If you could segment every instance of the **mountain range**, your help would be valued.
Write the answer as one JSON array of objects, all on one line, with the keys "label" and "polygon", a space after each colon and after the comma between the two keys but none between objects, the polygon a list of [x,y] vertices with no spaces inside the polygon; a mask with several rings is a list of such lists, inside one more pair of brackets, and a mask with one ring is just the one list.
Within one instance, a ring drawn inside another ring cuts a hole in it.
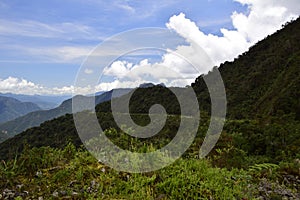
[{"label": "mountain range", "polygon": [[[38,126],[45,121],[53,119],[72,112],[72,98],[63,101],[58,107],[48,110],[40,110],[33,112],[27,114],[2,124],[0,124],[0,135],[3,134],[0,137],[0,142],[32,127]],[[102,93],[94,97],[96,105],[102,102],[106,101],[111,100],[113,92],[115,97],[121,96],[131,91],[131,89],[115,89],[110,91]],[[80,99],[93,98],[88,96],[82,96],[78,95],[73,98]],[[82,107],[81,110],[85,110]]]},{"label": "mountain range", "polygon": [[53,96],[35,95],[26,95],[22,94],[4,93],[0,93],[0,96],[9,97],[14,98],[22,102],[31,102],[37,104],[41,109],[46,110],[54,108],[60,105],[63,101],[68,99],[72,97],[70,96],[65,96],[67,95],[59,96]]},{"label": "mountain range", "polygon": [[[249,138],[256,134],[253,130],[260,131],[260,129],[265,127],[275,119],[276,123],[281,123],[282,127],[290,122],[294,124],[299,124],[300,116],[300,79],[300,18],[285,25],[283,29],[268,37],[254,45],[246,52],[231,62],[225,62],[218,67],[223,79],[226,91],[228,107],[227,120],[238,120],[247,122],[247,120],[255,120],[259,125],[258,129],[250,128],[244,132],[249,133]],[[43,123],[41,126],[29,129],[7,140],[0,144],[0,156],[5,157],[22,150],[24,143],[37,147],[44,146],[62,147],[67,144],[70,140],[77,145],[81,144],[75,129],[72,115],[66,115]],[[141,88],[136,91],[130,104],[131,110],[135,113],[146,114],[152,101],[151,96],[157,95],[170,113],[178,114],[177,100],[172,98],[172,94],[167,92],[168,88],[164,88],[160,86]],[[210,72],[209,74],[199,76],[191,86],[194,90],[198,98],[200,109],[209,113],[210,111],[210,97],[204,80],[204,76],[210,76]],[[110,98],[103,98],[102,101],[96,108],[97,116],[101,118],[101,123],[108,127],[114,125],[109,113]],[[23,124],[26,125],[31,122],[34,123],[39,119],[38,113],[33,116],[27,116],[28,119],[24,118]],[[9,127],[15,127],[22,123],[16,121],[12,124],[5,124],[0,126],[0,130],[5,130]],[[70,104],[67,100],[60,107],[62,110],[66,104],[66,108],[70,109]],[[294,137],[292,141],[300,141],[297,134],[293,133],[290,137]],[[263,137],[263,133],[259,133],[262,140],[267,141],[269,137]],[[275,129],[266,131],[268,134]],[[18,132],[13,128],[12,133]],[[118,99],[122,101],[122,94]],[[30,118],[30,122],[26,121]]]},{"label": "mountain range", "polygon": [[41,110],[41,108],[37,105],[33,103],[29,102],[22,102],[16,99],[8,97],[0,96],[0,124],[10,120],[12,120],[16,118],[31,112]]}]

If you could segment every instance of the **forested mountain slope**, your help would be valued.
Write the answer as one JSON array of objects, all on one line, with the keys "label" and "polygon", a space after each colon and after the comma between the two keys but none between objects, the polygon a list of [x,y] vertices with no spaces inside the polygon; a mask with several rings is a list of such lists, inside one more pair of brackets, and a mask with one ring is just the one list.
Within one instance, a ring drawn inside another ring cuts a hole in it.
[{"label": "forested mountain slope", "polygon": [[[228,104],[228,116],[234,119],[253,118],[266,118],[269,116],[273,116],[286,114],[293,115],[299,120],[300,118],[300,39],[300,19],[287,24],[282,30],[281,30],[259,42],[248,50],[249,51],[240,56],[232,62],[226,62],[219,67],[225,86]],[[206,87],[201,75],[192,85],[199,97],[202,107],[209,111],[209,96]]]},{"label": "forested mountain slope", "polygon": [[[300,86],[299,82],[300,42],[300,19],[288,24],[281,30],[261,41],[255,45],[247,52],[240,56],[232,62],[226,62],[219,67],[221,73],[223,78],[226,90],[228,103],[228,123],[225,128],[225,132],[232,133],[239,148],[251,155],[267,155],[271,158],[277,158],[279,161],[282,157],[281,153],[286,151],[292,149],[290,156],[295,156],[300,149],[299,146],[300,142],[299,133],[299,96]],[[44,123],[39,127],[30,129],[0,144],[0,157],[6,157],[11,153],[15,153],[17,149],[21,150],[25,142],[33,146],[47,146],[62,147],[70,140],[79,145],[80,143],[73,123],[73,119],[71,115],[67,115]],[[180,114],[177,100],[165,87],[158,86],[147,88],[139,88],[134,94],[131,100],[130,109],[133,113],[137,113],[145,115],[156,97],[163,104],[169,114]],[[206,86],[201,76],[199,76],[192,85],[199,99],[199,104],[202,109],[209,111],[209,105],[210,101]],[[103,102],[96,107],[97,114],[105,128],[116,127],[110,115],[110,102]]]}]

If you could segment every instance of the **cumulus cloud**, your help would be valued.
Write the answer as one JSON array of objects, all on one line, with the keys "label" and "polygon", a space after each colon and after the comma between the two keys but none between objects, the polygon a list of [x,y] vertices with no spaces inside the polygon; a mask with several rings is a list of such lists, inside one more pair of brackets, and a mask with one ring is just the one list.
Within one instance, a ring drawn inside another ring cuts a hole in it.
[{"label": "cumulus cloud", "polygon": [[[298,0],[263,0],[233,0],[247,6],[248,10],[247,14],[243,13],[233,12],[231,18],[234,29],[230,30],[224,28],[220,29],[221,36],[210,34],[205,34],[194,22],[189,19],[182,13],[172,16],[166,24],[167,28],[174,31],[179,35],[185,39],[188,45],[182,45],[177,47],[174,52],[170,51],[163,55],[161,62],[151,64],[146,60],[135,65],[122,61],[116,61],[110,67],[106,69],[106,75],[113,75],[119,78],[129,77],[138,80],[142,79],[143,72],[146,72],[159,80],[165,80],[166,85],[173,86],[183,85],[183,81],[188,81],[192,82],[198,75],[207,73],[213,66],[217,66],[226,61],[231,61],[239,55],[248,50],[248,48],[269,35],[280,29],[283,24],[298,17],[300,12],[300,5]],[[196,70],[177,55],[178,54],[182,56],[193,64],[197,63],[200,69]],[[177,73],[177,81],[174,79],[170,81],[170,78],[175,78],[175,76],[163,67],[166,67]],[[202,50],[204,50],[212,62],[206,61]]]},{"label": "cumulus cloud", "polygon": [[[111,64],[111,66],[105,68],[103,74],[106,76],[112,76],[116,79],[109,88],[133,88],[138,86],[143,83],[147,82],[151,82],[156,84],[163,83],[169,86],[179,86],[186,85],[191,83],[187,81],[193,81],[194,75],[191,76],[191,74],[196,74],[197,71],[187,61],[175,54],[170,52],[164,55],[161,62],[150,63],[148,59],[143,59],[139,62],[135,64],[125,61],[116,61]],[[108,88],[108,86],[105,87]]]},{"label": "cumulus cloud", "polygon": [[84,70],[84,73],[88,74],[92,74],[93,72],[93,70],[92,69],[88,69],[88,68]]},{"label": "cumulus cloud", "polygon": [[112,82],[103,82],[94,87],[95,90],[93,91],[95,94],[95,91],[108,91],[117,88],[134,88],[139,85],[143,83],[144,83],[143,80],[126,81],[115,80]]},{"label": "cumulus cloud", "polygon": [[9,77],[6,79],[0,79],[0,91],[4,93],[7,92],[11,92],[19,94],[21,92],[25,94],[31,93],[33,94],[41,89],[42,89],[42,87],[24,79],[21,79],[13,77]]},{"label": "cumulus cloud", "polygon": [[[235,1],[247,6],[249,11],[247,15],[243,13],[234,12],[231,16],[232,22],[234,29],[230,30],[223,28],[220,30],[223,36],[218,36],[210,34],[206,34],[193,22],[185,17],[185,14],[181,13],[177,15],[172,16],[166,26],[180,35],[191,45],[186,48],[186,51],[193,50],[197,55],[197,51],[194,50],[193,41],[203,48],[209,56],[214,61],[214,65],[218,65],[223,62],[230,61],[247,50],[251,46],[269,35],[280,29],[284,23],[296,18],[299,16],[300,10],[300,4],[294,0],[280,0],[276,1],[272,0],[261,1],[257,0],[235,0]],[[212,66],[207,66],[204,71],[210,70]],[[187,57],[193,61],[194,58]],[[178,47],[179,49],[183,47]]]},{"label": "cumulus cloud", "polygon": [[[242,34],[238,32],[225,29],[221,29],[222,37],[210,34],[206,35],[198,28],[196,24],[189,19],[188,20],[182,12],[181,14],[172,16],[169,21],[166,25],[169,29],[176,31],[179,35],[186,39],[186,41],[191,45],[187,46],[179,46],[176,51],[183,55],[192,62],[198,63],[199,61],[197,55],[197,45],[203,49],[212,60],[214,65],[216,65],[227,60],[231,60],[239,54],[247,50],[250,44],[247,40]],[[202,73],[205,73],[210,70],[213,66],[203,66]]]},{"label": "cumulus cloud", "polygon": [[80,94],[87,95],[93,94],[99,91],[108,91],[115,88],[133,88],[140,84],[144,83],[143,80],[128,81],[123,81],[115,80],[112,82],[102,82],[95,86],[88,85],[84,87],[76,87],[72,85],[70,86],[57,87],[49,88],[42,85],[37,84],[27,80],[14,77],[9,77],[5,79],[0,79],[0,93],[6,93],[23,94],[32,95],[36,94],[43,95],[73,95],[76,88],[76,94]]},{"label": "cumulus cloud", "polygon": [[[46,95],[57,95],[72,94],[74,87],[72,86],[66,86],[59,88],[58,87],[52,88],[48,88],[38,84],[32,82],[25,79],[22,79],[14,77],[9,77],[5,79],[0,79],[0,92],[3,93],[27,94],[31,95],[35,94]],[[86,91],[88,90],[86,89],[81,89]]]},{"label": "cumulus cloud", "polygon": [[[198,76],[209,71],[213,66],[217,66],[221,63],[232,60],[247,50],[251,46],[260,40],[280,29],[283,24],[298,17],[300,13],[300,7],[299,0],[232,0],[247,6],[249,12],[245,13],[232,12],[231,18],[233,26],[232,30],[220,28],[221,36],[210,34],[205,34],[194,22],[189,19],[182,13],[172,16],[166,26],[170,30],[174,31],[186,41],[187,45],[180,45],[174,51],[168,50],[162,57],[160,62],[151,63],[146,59],[141,60],[138,64],[120,60],[112,63],[112,65],[104,69],[104,75],[116,77],[113,81],[101,83],[95,87],[86,86],[88,87],[79,88],[80,93],[85,94],[90,94],[96,91],[106,91],[115,88],[130,88],[135,87],[142,83],[149,81],[148,76],[151,76],[152,82],[157,83],[163,82],[168,86],[183,86],[190,83]],[[70,94],[74,90],[73,86],[58,88],[46,88],[42,86],[23,79],[10,77],[0,81],[0,92],[28,93],[33,94]],[[56,57],[62,56],[61,61],[70,61],[88,55],[90,48],[82,48],[62,47],[53,51],[36,51],[31,53],[36,54],[40,53]],[[188,63],[178,55],[182,55],[186,59],[192,63],[200,63],[201,69],[196,70]],[[200,53],[203,49],[212,61],[205,60],[205,55]],[[106,55],[111,53],[115,54],[117,50],[113,49],[102,53]],[[0,26],[0,33],[7,30]],[[33,33],[28,31],[22,34],[29,35]],[[53,27],[44,27],[38,23],[38,26],[48,29]],[[85,73],[90,74],[93,70],[86,70]],[[83,26],[82,33],[86,30]]]},{"label": "cumulus cloud", "polygon": [[125,61],[116,61],[112,63],[110,67],[106,67],[103,72],[106,75],[113,76],[119,78],[123,78],[128,72],[129,74],[130,69],[132,68],[133,64]]},{"label": "cumulus cloud", "polygon": [[289,21],[298,17],[300,13],[300,5],[298,0],[266,0],[262,1],[258,0],[235,0],[235,1],[248,6],[250,11],[248,15],[241,13],[234,12],[231,17],[233,25],[237,31],[250,41],[252,44],[262,39],[266,36],[273,33],[277,30],[281,28],[281,25]]}]

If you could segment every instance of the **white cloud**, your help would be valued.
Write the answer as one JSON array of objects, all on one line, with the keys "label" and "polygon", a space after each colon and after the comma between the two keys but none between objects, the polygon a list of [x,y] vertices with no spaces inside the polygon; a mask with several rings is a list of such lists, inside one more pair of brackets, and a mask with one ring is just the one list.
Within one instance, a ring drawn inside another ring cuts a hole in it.
[{"label": "white cloud", "polygon": [[91,69],[86,68],[84,71],[84,73],[88,74],[92,74],[93,72],[93,70]]},{"label": "white cloud", "polygon": [[[189,45],[178,46],[174,52],[170,51],[163,55],[161,62],[150,64],[146,59],[139,63],[134,65],[125,61],[116,61],[109,67],[105,69],[105,75],[110,75],[120,79],[120,84],[124,77],[142,82],[147,82],[143,75],[147,73],[157,80],[164,80],[166,85],[171,86],[183,86],[187,81],[191,82],[202,73],[207,73],[213,66],[217,66],[226,61],[231,61],[239,55],[248,50],[248,48],[268,35],[280,29],[283,24],[298,16],[300,12],[300,5],[298,0],[267,0],[263,1],[259,0],[233,0],[248,6],[248,15],[241,13],[233,12],[231,19],[235,30],[230,30],[223,28],[221,30],[222,36],[206,34],[192,21],[186,17],[183,13],[171,17],[166,25],[168,29],[175,31],[179,35],[184,38]],[[200,64],[201,69],[196,70],[176,54],[181,55],[193,64]],[[205,56],[202,52],[203,49],[212,60],[212,62],[205,60]]]},{"label": "white cloud", "polygon": [[78,59],[81,61],[82,61],[84,57],[88,56],[90,52],[92,49],[92,47],[81,47],[63,46],[65,47],[54,48],[49,50],[43,51],[45,52],[51,57],[55,58],[59,58],[61,61],[66,62],[73,61]]},{"label": "white cloud", "polygon": [[248,15],[241,13],[234,12],[232,16],[231,15],[233,25],[237,30],[240,33],[252,43],[252,44],[262,39],[268,35],[273,33],[277,30],[281,28],[281,25],[290,20],[299,16],[300,12],[300,5],[298,0],[266,0],[262,1],[256,0],[234,0],[249,7],[250,11]]},{"label": "white cloud", "polygon": [[[194,22],[189,19],[187,19],[183,13],[172,16],[166,26],[180,35],[191,45],[187,46],[179,46],[176,51],[180,53],[193,62],[199,63],[199,59],[195,55],[199,52],[195,48],[195,43],[204,49],[207,54],[213,61],[215,66],[217,66],[226,61],[231,61],[239,55],[246,51],[251,46],[260,40],[280,29],[284,23],[296,18],[300,13],[300,5],[298,0],[280,0],[276,1],[272,0],[267,0],[263,1],[259,0],[233,0],[235,1],[248,6],[249,11],[248,15],[241,13],[233,12],[231,17],[234,28],[234,30],[230,30],[223,28],[221,30],[222,36],[218,36],[210,34],[206,34],[199,29]],[[202,72],[206,72],[214,66],[205,66]]]},{"label": "white cloud", "polygon": [[9,77],[5,79],[0,79],[0,92],[2,93],[6,93],[25,94],[34,95],[32,94],[51,95],[57,95],[72,94],[74,87],[72,86],[67,87],[67,86],[59,88],[55,87],[56,88],[48,88],[38,84],[32,82],[25,79],[21,79],[13,77]]},{"label": "white cloud", "polygon": [[26,55],[27,55],[27,57],[33,56],[34,57],[36,61],[38,61],[42,60],[42,62],[59,63],[82,63],[84,59],[85,58],[89,55],[91,51],[94,47],[92,46],[70,46],[52,47],[48,47],[44,48],[40,47],[28,47],[15,45],[11,45],[10,48],[16,49],[22,53]]},{"label": "white cloud", "polygon": [[139,63],[135,64],[125,61],[117,61],[113,62],[111,66],[107,67],[104,71],[104,75],[108,76],[112,76],[116,79],[110,84],[106,82],[101,89],[105,91],[105,88],[113,88],[126,87],[124,88],[132,87],[130,88],[137,87],[141,84],[147,82],[151,82],[155,84],[163,83],[168,86],[178,86],[187,85],[194,80],[194,76],[198,74],[196,70],[186,61],[177,55],[170,52],[163,56],[162,62],[150,63],[148,59],[142,59]]},{"label": "white cloud", "polygon": [[106,75],[110,76],[114,76],[118,78],[123,78],[129,72],[132,67],[132,63],[129,63],[125,61],[115,61],[108,67],[104,68],[103,74]]},{"label": "white cloud", "polygon": [[[99,0],[84,0],[83,3],[91,3],[96,6],[98,6],[103,10],[111,12],[114,12],[117,8],[121,9],[126,12],[127,15],[126,18],[120,18],[119,21],[121,21],[126,20],[127,22],[133,20],[135,21],[140,20],[144,20],[147,18],[152,18],[156,16],[154,15],[163,9],[171,6],[179,2],[179,0],[160,0],[158,4],[156,1],[150,0],[143,1],[135,0],[124,0],[107,1]],[[121,15],[123,14],[121,13],[117,13]]]},{"label": "white cloud", "polygon": [[[76,91],[80,90],[80,93],[87,94],[97,91],[106,91],[118,87],[135,87],[140,84],[148,81],[146,74],[150,75],[155,79],[154,83],[164,82],[167,86],[183,86],[193,81],[197,76],[210,70],[214,65],[218,66],[222,62],[232,60],[245,51],[252,45],[272,33],[281,28],[283,24],[300,15],[300,7],[299,0],[233,0],[247,6],[248,10],[247,14],[235,12],[231,15],[234,30],[221,29],[221,36],[210,34],[205,34],[194,22],[187,18],[183,13],[172,16],[166,26],[185,39],[188,45],[182,45],[177,47],[174,52],[170,51],[164,54],[161,62],[151,63],[146,59],[136,64],[125,61],[116,61],[111,66],[104,69],[104,75],[113,76],[117,78],[111,82],[107,82],[101,83],[95,87],[88,86],[81,88],[76,88]],[[28,21],[15,23],[11,23],[4,20],[0,20],[0,34],[19,34],[24,36],[37,37],[55,37],[66,34],[74,27],[76,31],[83,35],[88,36],[92,31],[89,27],[81,26],[77,26],[73,24],[63,24],[51,26],[37,22]],[[33,94],[70,94],[75,90],[73,86],[57,88],[47,88],[23,79],[10,77],[3,80],[0,79],[0,92],[28,93]],[[92,47],[77,47],[65,46],[45,49],[37,48],[28,48],[24,50],[33,55],[41,55],[57,62],[74,62],[74,60],[81,60],[88,55]],[[118,49],[112,48],[97,52],[97,55],[105,56],[112,55],[118,55]],[[201,67],[200,72],[194,69],[176,54],[182,55],[192,63],[201,63]],[[212,65],[201,57],[199,46],[205,51],[214,63]],[[118,5],[129,12],[136,12],[127,4]],[[93,71],[89,69],[84,72],[89,74]]]},{"label": "white cloud", "polygon": [[67,40],[74,39],[89,39],[89,40],[102,38],[100,34],[91,27],[86,25],[67,22],[60,23],[50,24],[43,23],[38,21],[29,20],[11,21],[13,20],[0,19],[0,35],[15,36],[35,37],[42,38],[59,38]]},{"label": "white cloud", "polygon": [[128,2],[124,1],[116,1],[115,3],[114,1],[114,6],[115,6],[124,10],[130,13],[130,14],[134,14],[136,12],[135,8],[129,5]]},{"label": "white cloud", "polygon": [[[20,20],[16,21],[14,20],[0,19],[0,39],[5,38],[0,41],[0,49],[5,51],[10,50],[14,55],[23,56],[34,62],[37,61],[41,62],[66,63],[81,63],[94,47],[94,45],[87,46],[82,44],[81,42],[74,45],[63,45],[66,41],[81,40],[97,42],[101,41],[106,38],[92,27],[77,23],[66,22],[49,24],[31,20]],[[27,43],[33,39],[40,42]],[[60,44],[56,44],[58,40]],[[5,60],[0,60],[1,63]],[[15,62],[19,61],[15,59]]]},{"label": "white cloud", "polygon": [[33,94],[38,91],[42,89],[43,89],[43,87],[39,85],[37,85],[32,82],[28,81],[24,79],[20,79],[13,77],[9,77],[6,79],[0,79],[0,92],[4,92],[2,93],[8,92],[20,94],[20,93],[29,94],[27,93]]},{"label": "white cloud", "polygon": [[169,71],[166,71],[166,70],[165,66],[160,63],[157,63],[153,64],[149,63],[148,59],[143,59],[137,64],[130,63],[126,61],[116,61],[111,64],[111,66],[105,68],[104,71],[104,75],[110,76],[114,76],[116,78],[120,79],[141,80],[143,79],[143,76],[151,76],[151,78],[169,78],[174,77],[172,78],[178,77],[173,74]]},{"label": "white cloud", "polygon": [[115,88],[134,88],[138,86],[143,83],[144,83],[143,80],[127,81],[114,80],[113,82],[103,82],[95,86],[95,90],[92,92],[99,91],[107,91],[111,90]]},{"label": "white cloud", "polygon": [[68,86],[49,88],[39,84],[34,83],[25,79],[22,79],[14,77],[9,77],[5,79],[0,79],[0,93],[6,93],[23,94],[32,95],[36,94],[43,95],[72,95],[76,90],[76,94],[81,94],[86,95],[93,94],[99,91],[108,91],[114,88],[133,88],[145,82],[141,80],[133,81],[122,81],[116,80],[112,82],[103,82],[95,86],[88,85],[84,87],[76,87],[72,85]]}]

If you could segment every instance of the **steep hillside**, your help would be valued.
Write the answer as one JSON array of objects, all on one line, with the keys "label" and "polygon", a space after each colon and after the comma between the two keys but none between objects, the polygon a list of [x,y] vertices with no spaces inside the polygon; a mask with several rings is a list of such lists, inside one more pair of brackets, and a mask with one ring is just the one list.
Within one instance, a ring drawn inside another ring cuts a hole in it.
[{"label": "steep hillside", "polygon": [[[238,148],[238,153],[256,156],[263,156],[268,155],[268,159],[280,160],[287,156],[281,152],[288,152],[290,157],[299,156],[300,147],[299,120],[299,96],[300,86],[299,82],[300,42],[300,19],[298,19],[273,35],[268,37],[262,41],[251,47],[249,51],[240,56],[233,62],[226,62],[219,67],[221,73],[223,78],[227,94],[228,104],[228,121],[224,130],[225,136],[227,133],[231,134],[224,145],[233,144]],[[78,139],[71,115],[67,115],[51,121],[45,122],[42,126],[30,129],[0,144],[0,156],[7,157],[10,153],[14,154],[17,150],[22,148],[23,144],[27,141],[31,146],[41,146],[48,145],[56,147],[60,147],[65,145],[69,139],[77,144],[80,143]],[[130,109],[132,113],[140,113],[139,118],[148,112],[150,106],[155,103],[155,95],[161,103],[164,105],[169,114],[180,114],[177,100],[166,88],[159,86],[147,88],[140,88],[135,91],[130,103]],[[199,76],[192,85],[199,99],[199,106],[203,109],[209,111],[209,107],[210,101],[206,86],[203,80],[203,76]],[[96,107],[97,114],[102,124],[106,127],[116,127],[110,115],[110,102],[103,102]],[[118,100],[122,103],[122,96]],[[184,88],[182,93],[184,96]],[[172,132],[176,133],[176,129]]]},{"label": "steep hillside", "polygon": [[16,99],[8,97],[0,96],[0,123],[2,123],[16,118],[31,112],[35,111],[40,110],[40,107],[33,103],[29,102],[23,102],[19,101]]},{"label": "steep hillside", "polygon": [[[300,37],[300,19],[285,25],[285,28],[268,37],[262,41],[251,47],[249,51],[240,56],[232,62],[226,62],[218,68],[222,76],[225,85],[228,103],[228,116],[234,119],[251,118],[267,118],[267,116],[273,116],[285,114],[294,115],[299,121],[300,117]],[[209,110],[209,96],[204,82],[201,75],[192,85],[199,97],[200,101],[205,109]]]}]

